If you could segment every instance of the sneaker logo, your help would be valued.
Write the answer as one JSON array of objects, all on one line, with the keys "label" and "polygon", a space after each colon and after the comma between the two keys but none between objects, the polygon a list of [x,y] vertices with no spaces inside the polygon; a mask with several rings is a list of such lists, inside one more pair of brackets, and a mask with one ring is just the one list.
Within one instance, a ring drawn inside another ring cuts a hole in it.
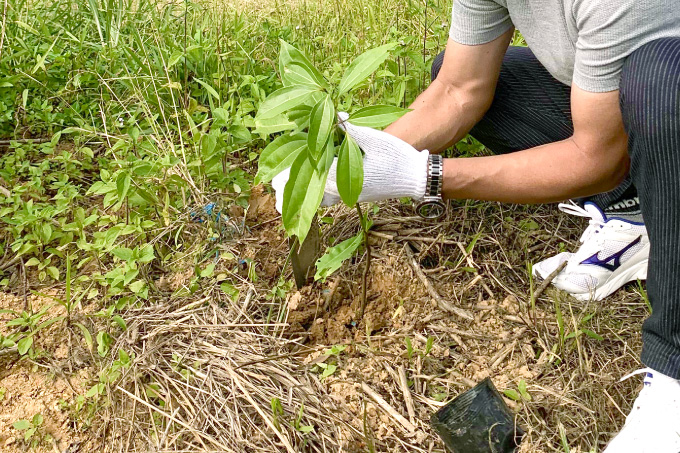
[{"label": "sneaker logo", "polygon": [[617,203],[606,208],[604,212],[611,212],[628,211],[632,210],[629,208],[636,208],[632,211],[640,211],[640,206],[639,197],[635,197],[633,198],[620,201]]},{"label": "sneaker logo", "polygon": [[[621,259],[622,255],[630,249],[641,241],[642,236],[637,236],[639,237],[619,251],[602,260],[598,258],[599,251],[593,255],[580,263],[581,264],[589,264],[599,266],[604,268],[612,272],[619,268],[621,265]],[[608,263],[613,262],[610,264]]]}]

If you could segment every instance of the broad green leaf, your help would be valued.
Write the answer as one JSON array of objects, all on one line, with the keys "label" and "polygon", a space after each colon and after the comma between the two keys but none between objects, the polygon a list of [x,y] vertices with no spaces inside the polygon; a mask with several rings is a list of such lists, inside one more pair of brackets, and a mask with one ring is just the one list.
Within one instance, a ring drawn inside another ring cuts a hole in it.
[{"label": "broad green leaf", "polygon": [[287,114],[288,120],[292,121],[296,124],[298,128],[303,129],[309,128],[311,112],[313,106],[301,105],[290,110]]},{"label": "broad green leaf", "polygon": [[26,430],[32,427],[32,423],[28,420],[22,419],[16,421],[12,424],[13,428],[22,431]]},{"label": "broad green leaf", "polygon": [[18,351],[20,355],[25,355],[31,347],[33,343],[33,337],[31,336],[27,336],[29,337],[25,337],[19,341],[17,345]]},{"label": "broad green leaf", "polygon": [[303,85],[308,85],[317,88],[322,88],[314,76],[306,67],[296,63],[291,63],[283,68],[282,79],[284,82],[284,86]]},{"label": "broad green leaf", "polygon": [[258,172],[255,180],[255,184],[266,183],[286,168],[290,167],[297,158],[307,147],[307,134],[303,133],[299,133],[291,135],[287,134],[279,137],[269,144],[262,152],[259,159]]},{"label": "broad green leaf", "polygon": [[270,95],[261,105],[256,116],[256,121],[268,118],[273,118],[290,109],[304,103],[313,93],[317,91],[315,88],[303,85],[281,88]]},{"label": "broad green leaf", "polygon": [[283,210],[282,218],[284,226],[288,234],[297,236],[302,244],[308,233],[314,216],[317,211],[323,197],[326,182],[327,172],[319,172],[308,157],[307,153],[301,153],[291,167],[290,178],[284,189]]},{"label": "broad green leaf", "polygon": [[294,130],[298,125],[294,122],[290,121],[283,113],[274,117],[261,119],[260,117],[255,120],[255,132],[259,134],[268,135],[284,131]]},{"label": "broad green leaf", "polygon": [[337,165],[337,185],[338,191],[344,203],[350,207],[354,206],[357,202],[362,189],[363,181],[363,157],[360,148],[351,137],[346,136],[340,148]]},{"label": "broad green leaf", "polygon": [[124,261],[128,261],[132,259],[133,255],[133,251],[131,249],[124,247],[120,247],[112,250],[111,253],[118,258]]},{"label": "broad green leaf", "polygon": [[326,147],[324,153],[318,161],[317,164],[317,168],[319,172],[324,173],[328,172],[335,158],[335,146],[332,139],[327,142]]},{"label": "broad green leaf", "polygon": [[339,86],[339,94],[341,95],[349,91],[361,83],[383,63],[389,55],[389,52],[394,49],[397,45],[396,43],[390,43],[367,51],[356,58],[350,65],[345,72]]},{"label": "broad green leaf", "polygon": [[344,261],[352,257],[354,253],[361,244],[363,240],[363,231],[358,234],[358,235],[344,241],[333,247],[329,247],[324,255],[316,261],[316,266],[317,270],[315,274],[315,280],[325,279],[334,272],[341,267]]},{"label": "broad green leaf", "polygon": [[286,68],[289,68],[293,65],[297,65],[309,75],[315,82],[315,84],[324,87],[328,87],[327,83],[322,75],[303,53],[298,50],[297,48],[281,39],[281,46],[279,56],[279,70],[285,87],[291,85],[295,82],[287,77]]},{"label": "broad green leaf", "polygon": [[316,162],[325,150],[329,138],[332,131],[333,124],[335,117],[335,108],[330,96],[326,95],[323,99],[312,108],[310,116],[310,123],[308,137],[308,149]]},{"label": "broad green leaf", "polygon": [[388,126],[402,116],[410,111],[410,109],[404,109],[399,107],[387,105],[376,105],[359,109],[359,110],[350,115],[349,120],[353,125],[377,128]]}]

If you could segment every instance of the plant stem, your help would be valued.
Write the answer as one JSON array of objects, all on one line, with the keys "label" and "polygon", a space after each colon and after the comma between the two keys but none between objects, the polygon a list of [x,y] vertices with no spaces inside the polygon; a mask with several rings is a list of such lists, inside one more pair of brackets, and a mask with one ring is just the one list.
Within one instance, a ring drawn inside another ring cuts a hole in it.
[{"label": "plant stem", "polygon": [[372,257],[370,246],[368,240],[368,229],[361,209],[359,203],[355,204],[358,213],[363,234],[364,245],[366,250],[366,260],[364,270],[362,276],[362,293],[360,310],[357,319],[358,323],[363,317],[367,302],[367,279]]}]

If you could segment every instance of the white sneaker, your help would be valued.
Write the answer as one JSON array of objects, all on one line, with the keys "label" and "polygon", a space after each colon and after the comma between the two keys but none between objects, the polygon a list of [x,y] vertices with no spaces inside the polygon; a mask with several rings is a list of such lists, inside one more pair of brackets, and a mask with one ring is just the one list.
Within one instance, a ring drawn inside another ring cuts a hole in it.
[{"label": "white sneaker", "polygon": [[650,369],[642,369],[624,378],[645,372],[644,386],[635,402],[623,428],[620,432],[608,445],[603,453],[680,453],[680,381],[669,377]]},{"label": "white sneaker", "polygon": [[587,201],[583,209],[574,203],[559,205],[559,209],[566,213],[591,218],[589,225],[579,240],[582,244],[576,253],[562,253],[533,265],[532,274],[539,279],[545,279],[566,260],[569,264],[553,279],[552,284],[558,288],[570,293],[579,300],[600,300],[608,296],[628,282],[639,279],[646,279],[649,253],[649,241],[645,225],[617,218],[607,218],[604,212],[593,203]]}]

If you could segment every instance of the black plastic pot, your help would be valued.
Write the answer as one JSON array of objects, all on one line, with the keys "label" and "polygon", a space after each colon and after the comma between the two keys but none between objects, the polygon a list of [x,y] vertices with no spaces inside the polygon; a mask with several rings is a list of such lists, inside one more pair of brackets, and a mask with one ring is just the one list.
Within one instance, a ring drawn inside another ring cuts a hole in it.
[{"label": "black plastic pot", "polygon": [[516,423],[514,416],[489,378],[487,378],[473,388],[461,394],[431,416],[430,423],[442,439],[449,450],[454,453],[514,453],[522,439],[524,432]]}]

